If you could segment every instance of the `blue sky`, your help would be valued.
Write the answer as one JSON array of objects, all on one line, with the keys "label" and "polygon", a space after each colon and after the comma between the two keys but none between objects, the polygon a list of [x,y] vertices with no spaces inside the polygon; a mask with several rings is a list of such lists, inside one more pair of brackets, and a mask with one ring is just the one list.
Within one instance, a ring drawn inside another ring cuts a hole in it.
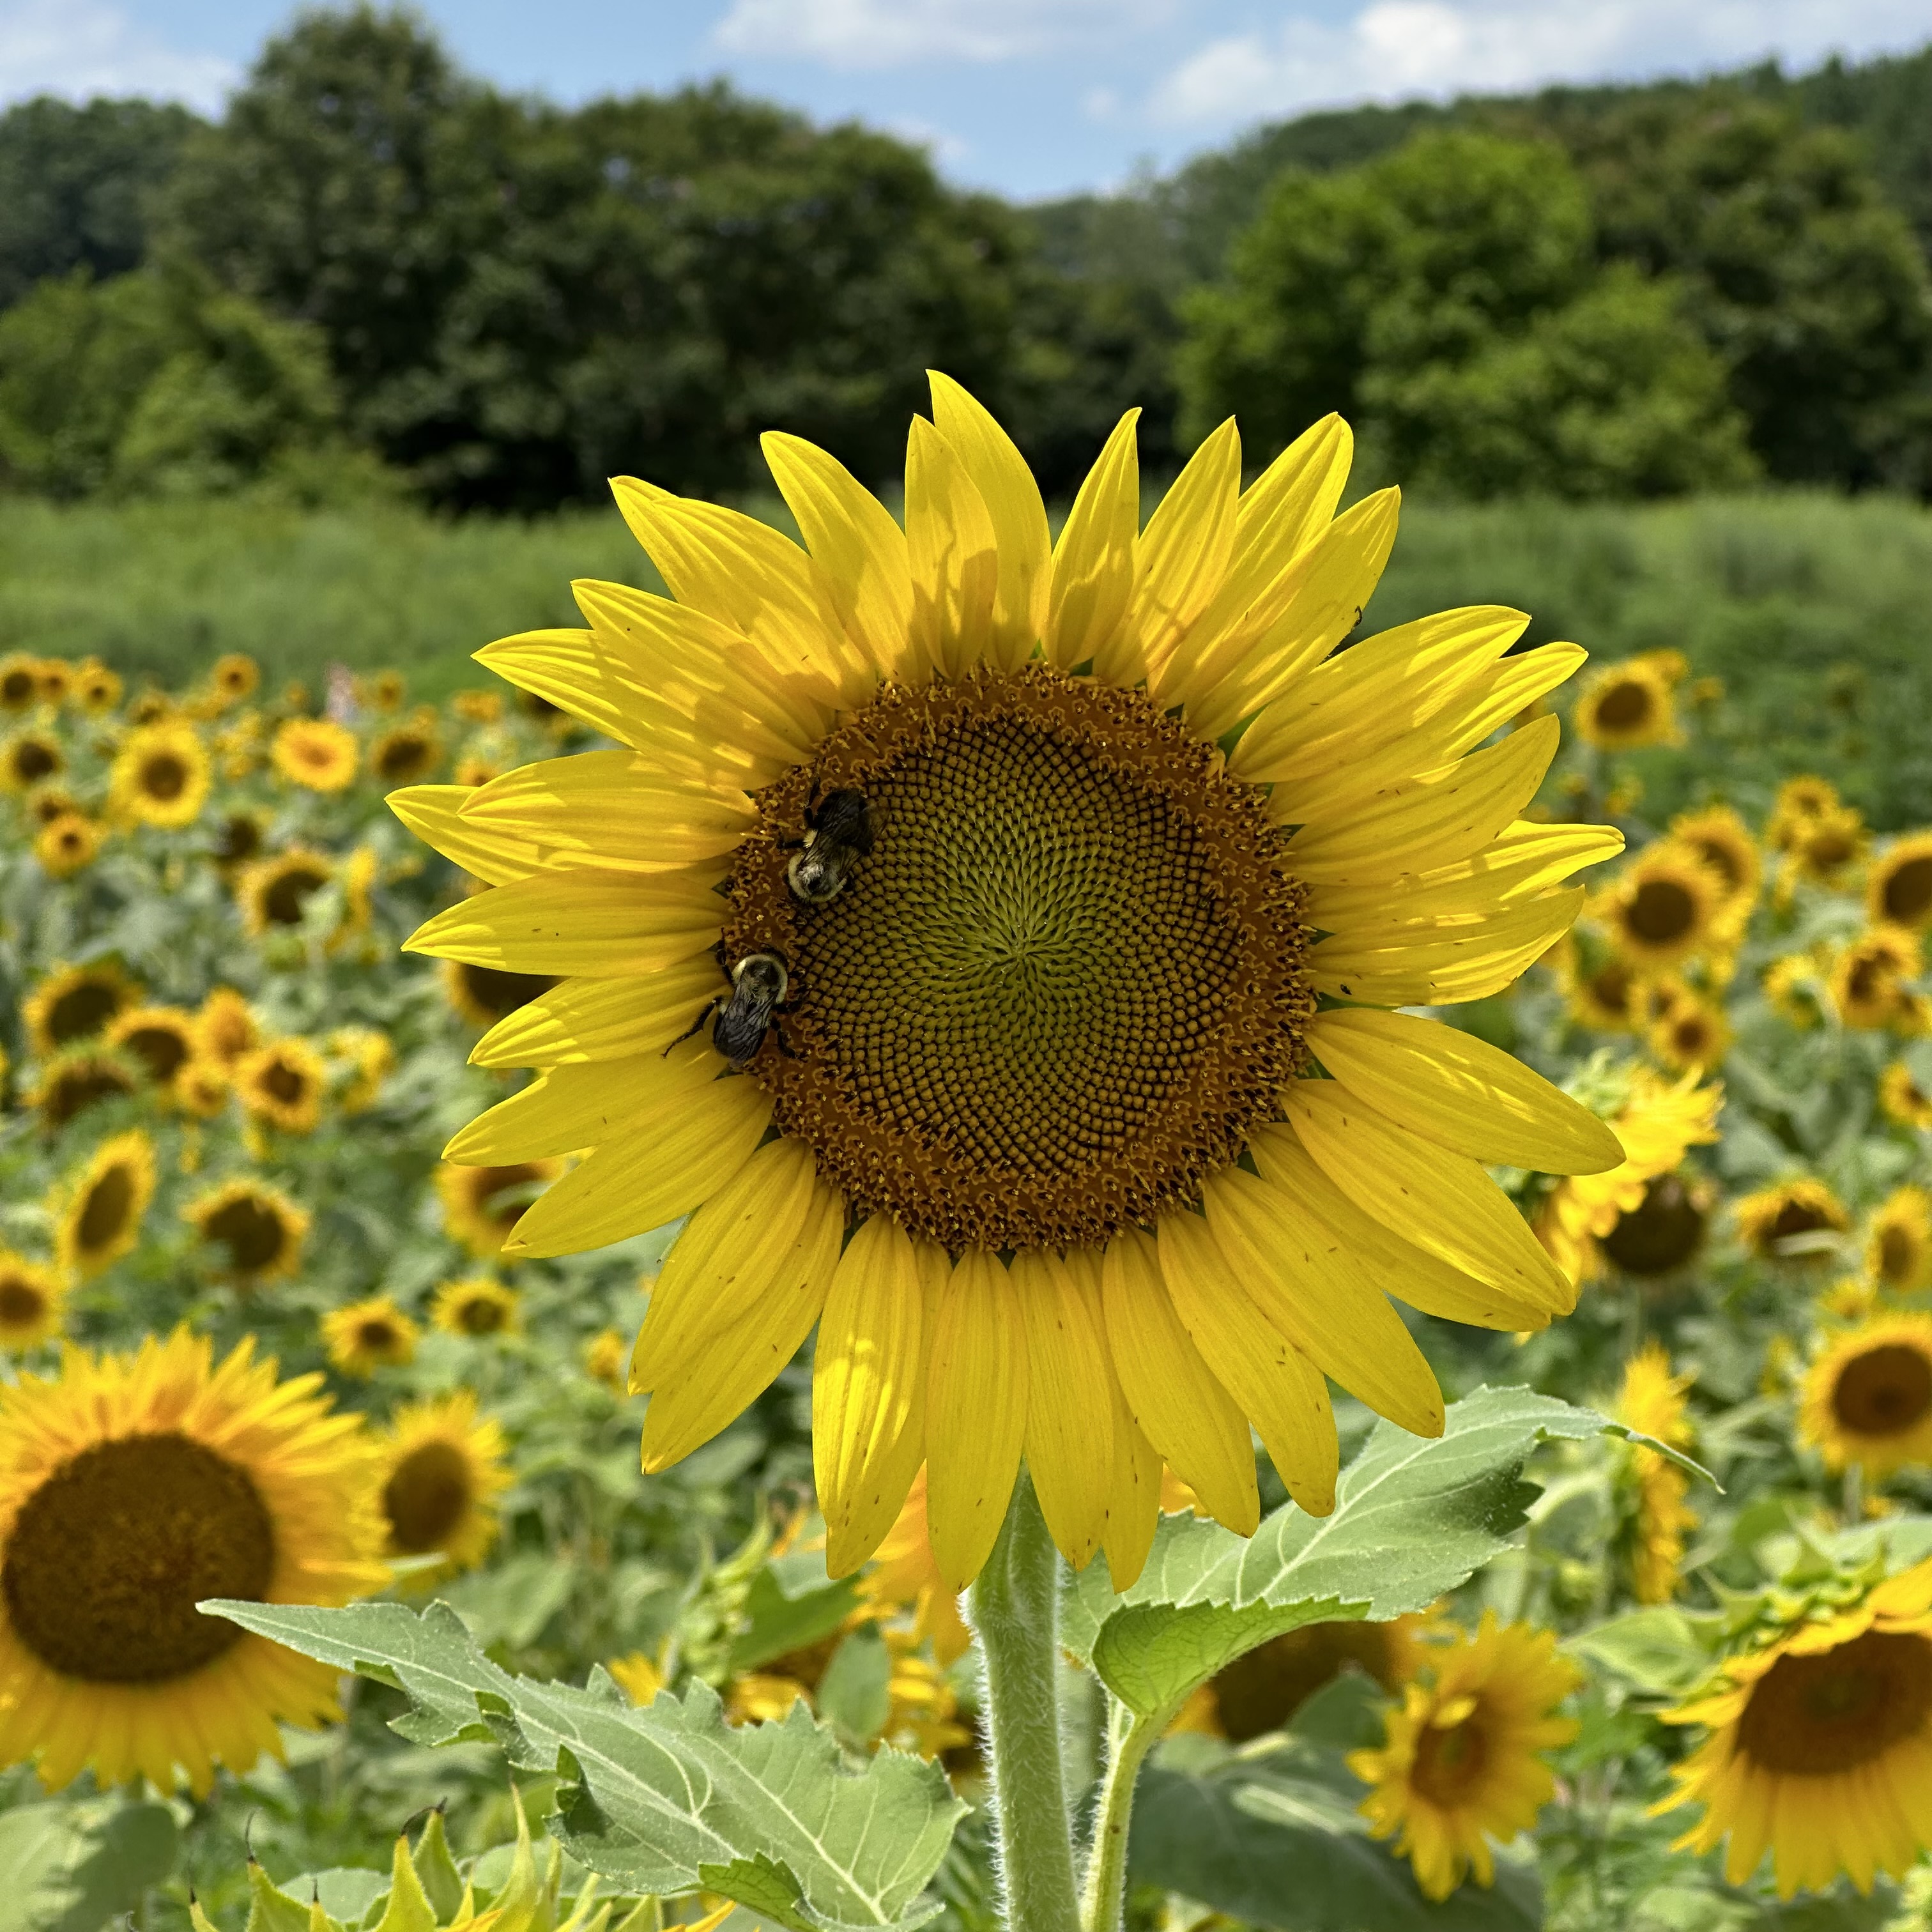
[{"label": "blue sky", "polygon": [[[571,100],[718,76],[829,120],[855,116],[926,142],[949,178],[1024,198],[1120,184],[1144,164],[1163,167],[1257,123],[1316,106],[1576,80],[1691,74],[1772,55],[1806,66],[1828,54],[1903,51],[1932,39],[1932,0],[428,0],[424,8],[465,64],[506,86]],[[286,0],[0,0],[0,100],[47,91],[80,99],[96,92],[169,96],[214,112],[266,38],[290,16]]]}]

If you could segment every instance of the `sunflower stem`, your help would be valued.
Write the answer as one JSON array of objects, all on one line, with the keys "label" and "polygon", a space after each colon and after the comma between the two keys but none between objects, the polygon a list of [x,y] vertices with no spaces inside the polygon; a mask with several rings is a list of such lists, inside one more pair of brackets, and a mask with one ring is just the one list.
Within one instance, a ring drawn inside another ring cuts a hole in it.
[{"label": "sunflower stem", "polygon": [[994,1550],[970,1592],[970,1606],[984,1658],[983,1727],[992,1780],[1005,1932],[1078,1932],[1072,1837],[1064,1790],[1057,1683],[1058,1559],[1029,1478],[1022,1470]]},{"label": "sunflower stem", "polygon": [[1122,1916],[1127,1846],[1134,1790],[1141,1765],[1172,1712],[1162,1712],[1152,1718],[1136,1716],[1110,1697],[1107,1760],[1096,1814],[1082,1898],[1082,1932],[1118,1932]]}]

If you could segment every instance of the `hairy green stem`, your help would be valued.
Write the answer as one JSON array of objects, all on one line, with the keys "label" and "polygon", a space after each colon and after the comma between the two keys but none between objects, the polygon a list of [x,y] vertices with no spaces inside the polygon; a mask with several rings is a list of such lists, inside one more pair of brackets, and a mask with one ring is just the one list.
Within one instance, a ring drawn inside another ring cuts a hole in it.
[{"label": "hairy green stem", "polygon": [[1072,1839],[1064,1787],[1057,1684],[1058,1557],[1028,1476],[1022,1472],[992,1556],[970,1591],[970,1606],[985,1660],[983,1726],[992,1774],[1006,1932],[1078,1932]]},{"label": "hairy green stem", "polygon": [[1082,1932],[1117,1932],[1121,1923],[1127,1847],[1134,1790],[1139,1769],[1149,1748],[1161,1734],[1172,1711],[1138,1718],[1111,1699],[1107,1761],[1096,1810],[1082,1899]]}]

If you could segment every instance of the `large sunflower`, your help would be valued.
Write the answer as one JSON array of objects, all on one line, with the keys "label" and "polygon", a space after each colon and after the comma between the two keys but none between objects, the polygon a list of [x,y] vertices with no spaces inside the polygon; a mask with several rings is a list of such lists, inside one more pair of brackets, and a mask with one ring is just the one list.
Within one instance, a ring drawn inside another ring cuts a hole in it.
[{"label": "large sunflower", "polygon": [[36,1055],[49,1056],[100,1034],[116,1017],[139,1004],[143,996],[140,986],[117,963],[104,960],[52,968],[38,983],[22,1002],[22,1016],[29,1045]]},{"label": "large sunflower", "polygon": [[220,1272],[244,1290],[296,1274],[310,1223],[310,1215],[278,1188],[250,1177],[227,1180],[200,1196],[182,1209],[183,1217],[194,1226],[202,1240],[220,1252]]},{"label": "large sunflower", "polygon": [[212,779],[208,753],[193,726],[184,722],[164,722],[138,727],[128,734],[114,760],[110,774],[110,802],[118,817],[167,829],[193,824],[206,801]]},{"label": "large sunflower", "polygon": [[1682,734],[1676,717],[1674,687],[1682,674],[1671,675],[1676,667],[1664,662],[1664,653],[1650,653],[1600,668],[1586,683],[1576,701],[1574,719],[1578,734],[1586,742],[1600,749],[1616,751],[1681,742]]},{"label": "large sunflower", "polygon": [[1918,977],[1923,968],[1922,950],[1916,934],[1901,928],[1880,926],[1857,935],[1838,952],[1832,964],[1828,982],[1831,999],[1841,1024],[1848,1029],[1868,1030],[1897,1026],[1910,1030],[1916,1007],[1904,982]]},{"label": "large sunflower", "polygon": [[1758,844],[1742,817],[1730,806],[1713,806],[1674,818],[1669,828],[1671,838],[1694,850],[1724,884],[1727,910],[1747,913],[1756,898],[1762,879],[1762,860]]},{"label": "large sunflower", "polygon": [[1820,1357],[1805,1380],[1798,1418],[1799,1440],[1820,1450],[1827,1468],[1836,1471],[1856,1462],[1868,1477],[1881,1479],[1902,1466],[1932,1462],[1932,1316],[1900,1313],[1877,1316],[1837,1336]]},{"label": "large sunflower", "polygon": [[1879,1871],[1900,1876],[1932,1843],[1932,1562],[1879,1583],[1860,1600],[1843,1606],[1802,1607],[1788,1624],[1766,1630],[1749,1652],[1724,1664],[1713,1682],[1685,1705],[1665,1714],[1671,1724],[1707,1727],[1708,1737],[1672,1772],[1676,1789],[1657,1810],[1700,1802],[1705,1814],[1677,1844],[1703,1854],[1729,1835],[1724,1870],[1730,1884],[1744,1885],[1769,1850],[1779,1896],[1828,1886],[1841,1872],[1866,1892]]},{"label": "large sunflower", "polygon": [[0,658],[0,712],[16,713],[24,711],[38,702],[39,691],[37,660],[28,653],[15,651]]},{"label": "large sunflower", "polygon": [[[1669,1602],[1679,1588],[1686,1533],[1697,1520],[1686,1503],[1689,1480],[1681,1468],[1654,1449],[1628,1443],[1621,1450],[1622,1486],[1628,1505],[1627,1553],[1634,1594],[1641,1604]],[[1667,1351],[1654,1339],[1629,1359],[1612,1412],[1629,1429],[1676,1448],[1687,1449],[1693,1439],[1684,1400],[1693,1374],[1672,1375]]]},{"label": "large sunflower", "polygon": [[209,1342],[182,1330],[124,1356],[70,1351],[58,1378],[25,1378],[0,1397],[0,1756],[11,1762],[37,1754],[43,1782],[59,1787],[90,1766],[103,1787],[141,1774],[169,1789],[180,1766],[197,1794],[206,1792],[218,1762],[244,1772],[264,1751],[281,1756],[280,1724],[312,1724],[337,1717],[335,1672],[195,1610],[208,1597],[327,1606],[380,1588],[385,1578],[368,1484],[369,1454],[355,1416],[332,1414],[313,1375],[278,1384],[274,1361],[254,1362],[248,1340],[214,1366]]},{"label": "large sunflower", "polygon": [[1922,932],[1932,924],[1932,832],[1922,831],[1901,836],[1870,865],[1866,888],[1868,913],[1874,925],[1888,924]]},{"label": "large sunflower", "polygon": [[82,1280],[91,1280],[136,1246],[141,1224],[155,1190],[156,1170],[154,1146],[146,1134],[137,1130],[117,1135],[101,1144],[65,1190],[56,1231],[56,1256],[63,1268]]},{"label": "large sunflower", "polygon": [[334,864],[325,854],[298,846],[272,858],[254,861],[241,870],[235,887],[247,932],[253,938],[300,926],[308,900],[336,876]]},{"label": "large sunflower", "polygon": [[1598,897],[1592,910],[1636,970],[1656,972],[1676,965],[1714,945],[1723,945],[1735,936],[1735,914],[1726,910],[1731,902],[1723,880],[1691,846],[1664,839],[1646,848]]},{"label": "large sunflower", "polygon": [[51,1132],[68,1124],[83,1112],[103,1101],[133,1096],[140,1088],[136,1071],[125,1058],[86,1048],[62,1054],[43,1066],[28,1098],[45,1129]]},{"label": "large sunflower", "polygon": [[406,1406],[396,1413],[386,1438],[376,1489],[392,1556],[406,1558],[440,1557],[442,1561],[412,1575],[410,1588],[420,1588],[482,1562],[499,1532],[494,1500],[512,1481],[502,1431],[494,1419],[478,1417],[474,1393],[465,1390]]},{"label": "large sunflower", "polygon": [[1766,830],[1766,843],[1780,851],[1788,851],[1798,834],[1811,824],[1840,808],[1840,797],[1835,787],[1822,777],[1811,774],[1798,774],[1780,784]]},{"label": "large sunflower", "polygon": [[66,1286],[58,1271],[5,1248],[0,1248],[0,1348],[14,1353],[36,1348],[58,1336],[64,1324]]},{"label": "large sunflower", "polygon": [[1325,1376],[1419,1432],[1443,1425],[1436,1380],[1388,1298],[1508,1330],[1543,1327],[1574,1295],[1482,1166],[1592,1170],[1622,1157],[1603,1124],[1510,1058],[1438,1022],[1387,1010],[1486,997],[1549,950],[1582,896],[1561,882],[1622,842],[1604,829],[1523,821],[1559,736],[1547,716],[1478,749],[1581,661],[1568,644],[1508,655],[1527,620],[1488,607],[1418,620],[1330,658],[1367,604],[1395,534],[1393,491],[1334,517],[1352,446],[1338,418],[1316,424],[1244,492],[1233,423],[1206,440],[1142,532],[1132,415],[1112,435],[1052,548],[1039,491],[1006,435],[956,384],[934,378],[934,418],[911,426],[904,529],[830,456],[784,435],[764,446],[808,548],[736,512],[619,478],[618,502],[678,602],[604,583],[576,586],[590,628],[510,638],[481,653],[489,667],[616,740],[621,748],[523,767],[476,790],[422,787],[396,800],[404,818],[490,887],[429,922],[414,950],[566,981],[505,1022],[541,1078],[456,1137],[448,1160],[496,1165],[585,1154],[523,1217],[505,1252],[534,1257],[590,1249],[690,1214],[653,1294],[638,1351],[646,1471],[662,1469],[728,1425],[820,1324],[814,1430],[836,1444],[820,1477],[832,1568],[848,1574],[878,1544],[926,1451],[934,1548],[956,1585],[976,1574],[996,1535],[1024,1452],[1055,1541],[1077,1566],[1105,1545],[1117,1576],[1138,1570],[1163,1457],[1234,1527],[1253,1528],[1252,1418],[1293,1496],[1317,1513],[1332,1508],[1337,1452]]}]

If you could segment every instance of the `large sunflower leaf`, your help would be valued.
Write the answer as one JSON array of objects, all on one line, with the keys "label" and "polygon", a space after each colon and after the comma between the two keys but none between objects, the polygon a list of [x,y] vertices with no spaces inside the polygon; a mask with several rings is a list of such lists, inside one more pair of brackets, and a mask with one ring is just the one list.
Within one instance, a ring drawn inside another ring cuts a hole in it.
[{"label": "large sunflower leaf", "polygon": [[1070,1587],[1064,1606],[1062,1642],[1091,1664],[1116,1696],[1141,1718],[1174,1706],[1237,1657],[1281,1634],[1310,1623],[1336,1619],[1385,1620],[1421,1609],[1463,1582],[1508,1545],[1540,1490],[1521,1472],[1540,1440],[1629,1432],[1596,1413],[1523,1388],[1483,1389],[1448,1408],[1444,1435],[1429,1440],[1382,1421],[1340,1480],[1334,1513],[1317,1519],[1290,1504],[1268,1517],[1250,1540],[1192,1517],[1164,1517],[1142,1577],[1122,1596],[1112,1593],[1102,1564],[1091,1564]]},{"label": "large sunflower leaf", "polygon": [[703,1888],[734,1898],[771,1921],[805,1932],[920,1925],[940,1907],[922,1898],[962,1811],[938,1767],[887,1749],[856,1772],[844,1767],[835,1736],[796,1706],[783,1721],[732,1728],[714,1692],[702,1684],[636,1708],[598,1670],[585,1689],[508,1675],[488,1659],[448,1606],[434,1604],[419,1617],[398,1604],[332,1610],[220,1600],[202,1606],[299,1652],[401,1689],[413,1706],[394,1726],[419,1744],[494,1737],[518,1768],[562,1774],[556,1833],[583,1863],[630,1892],[673,1895]]},{"label": "large sunflower leaf", "polygon": [[110,1796],[76,1801],[60,1798],[24,1804],[0,1814],[0,1869],[7,1882],[0,1890],[0,1932],[90,1932],[138,1906],[147,1888],[168,1876],[176,1862],[179,1833],[168,1808],[154,1803],[126,1803]]}]

